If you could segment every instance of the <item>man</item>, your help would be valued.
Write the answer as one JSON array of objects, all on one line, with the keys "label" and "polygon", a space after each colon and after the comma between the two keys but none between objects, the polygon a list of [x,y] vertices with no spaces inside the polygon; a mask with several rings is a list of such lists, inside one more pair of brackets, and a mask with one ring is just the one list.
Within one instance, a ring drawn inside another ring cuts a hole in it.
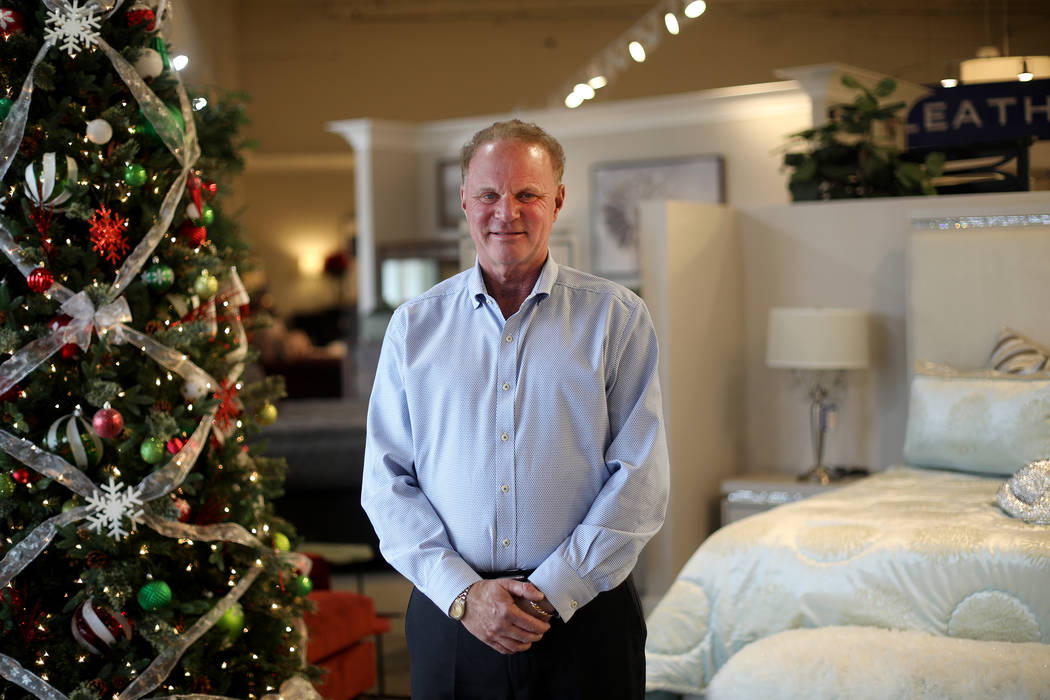
[{"label": "man", "polygon": [[413,698],[642,698],[644,691],[644,619],[630,575],[643,546],[662,526],[667,501],[668,462],[657,373],[657,344],[647,308],[635,294],[614,283],[559,265],[548,254],[548,238],[564,202],[564,156],[560,144],[535,125],[513,120],[482,129],[463,149],[461,201],[477,251],[477,264],[397,308],[388,327],[369,408],[362,502],[378,533],[384,557],[415,585],[406,616]]}]

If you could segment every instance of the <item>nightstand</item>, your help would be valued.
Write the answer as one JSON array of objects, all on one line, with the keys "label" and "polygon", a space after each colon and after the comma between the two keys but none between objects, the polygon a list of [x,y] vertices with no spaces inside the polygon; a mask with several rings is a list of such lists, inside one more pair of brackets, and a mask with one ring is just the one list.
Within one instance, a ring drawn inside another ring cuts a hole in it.
[{"label": "nightstand", "polygon": [[722,525],[728,524],[744,517],[764,511],[779,505],[804,499],[816,494],[828,491],[856,481],[860,476],[848,476],[825,485],[814,481],[799,481],[794,473],[767,473],[742,475],[726,479],[721,482],[721,513]]}]

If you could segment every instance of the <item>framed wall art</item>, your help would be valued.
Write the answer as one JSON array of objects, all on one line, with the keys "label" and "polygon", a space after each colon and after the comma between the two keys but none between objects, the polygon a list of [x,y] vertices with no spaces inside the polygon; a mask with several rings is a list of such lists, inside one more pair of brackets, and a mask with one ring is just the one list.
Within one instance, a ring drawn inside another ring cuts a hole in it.
[{"label": "framed wall art", "polygon": [[673,199],[720,204],[724,199],[723,158],[718,155],[699,155],[667,159],[602,163],[594,165],[591,172],[591,254],[592,268],[595,273],[631,286],[639,284],[639,203],[646,200]]}]

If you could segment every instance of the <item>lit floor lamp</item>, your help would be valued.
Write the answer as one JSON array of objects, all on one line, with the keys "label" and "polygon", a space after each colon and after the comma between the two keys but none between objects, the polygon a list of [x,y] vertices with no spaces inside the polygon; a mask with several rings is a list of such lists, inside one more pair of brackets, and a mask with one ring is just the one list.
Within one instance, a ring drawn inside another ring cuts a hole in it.
[{"label": "lit floor lamp", "polygon": [[823,454],[831,400],[845,388],[845,370],[867,368],[869,361],[868,321],[866,310],[860,309],[832,308],[772,308],[769,313],[766,362],[769,367],[791,369],[795,378],[806,387],[810,401],[810,427],[815,462],[813,467],[799,476],[799,480],[813,480],[827,484],[834,477],[823,464]]}]

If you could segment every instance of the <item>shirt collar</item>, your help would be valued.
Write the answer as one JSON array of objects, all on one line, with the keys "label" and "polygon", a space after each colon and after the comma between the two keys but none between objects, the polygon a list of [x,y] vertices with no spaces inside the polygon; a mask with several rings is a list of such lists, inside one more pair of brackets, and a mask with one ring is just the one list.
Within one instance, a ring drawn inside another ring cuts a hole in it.
[{"label": "shirt collar", "polygon": [[[549,250],[548,255],[530,295],[544,298],[550,295],[558,275],[559,267]],[[483,305],[488,294],[483,278],[479,261],[476,257],[472,271],[468,278],[467,289],[474,308]]]}]

